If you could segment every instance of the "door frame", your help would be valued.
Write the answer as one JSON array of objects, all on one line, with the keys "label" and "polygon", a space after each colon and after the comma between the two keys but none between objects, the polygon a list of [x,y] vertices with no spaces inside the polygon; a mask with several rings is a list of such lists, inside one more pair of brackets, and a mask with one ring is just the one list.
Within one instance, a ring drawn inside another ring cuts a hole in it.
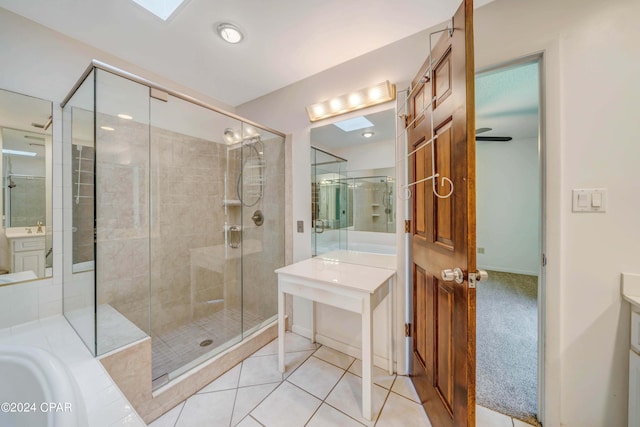
[{"label": "door frame", "polygon": [[[538,413],[538,418],[545,426],[546,370],[545,364],[547,311],[546,302],[546,264],[547,242],[546,227],[547,207],[546,174],[547,170],[546,159],[546,108],[545,51],[538,52],[477,69],[475,75],[525,63],[538,62],[539,101],[538,124],[538,158],[540,194],[539,207],[539,256],[540,261],[538,285]],[[404,318],[405,323],[411,323],[413,314],[412,273],[409,264],[410,255],[409,234],[403,233],[399,238],[405,250],[403,260],[398,259],[398,264],[404,272],[405,313]],[[412,338],[407,336],[405,342],[403,359],[406,365],[406,374],[411,371]],[[405,219],[412,220],[410,211],[405,206],[405,212],[398,211],[398,232]],[[407,182],[406,170],[402,175],[398,174],[398,182]]]}]

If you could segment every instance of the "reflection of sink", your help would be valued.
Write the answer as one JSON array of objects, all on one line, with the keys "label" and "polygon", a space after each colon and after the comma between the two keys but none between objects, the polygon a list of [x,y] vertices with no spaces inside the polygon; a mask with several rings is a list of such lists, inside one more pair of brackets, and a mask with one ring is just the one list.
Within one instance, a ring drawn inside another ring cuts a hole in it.
[{"label": "reflection of sink", "polygon": [[33,226],[31,227],[11,227],[6,229],[5,232],[7,239],[23,238],[32,237],[37,237],[44,236],[46,227],[44,226],[40,227],[41,231],[38,232],[38,226]]}]

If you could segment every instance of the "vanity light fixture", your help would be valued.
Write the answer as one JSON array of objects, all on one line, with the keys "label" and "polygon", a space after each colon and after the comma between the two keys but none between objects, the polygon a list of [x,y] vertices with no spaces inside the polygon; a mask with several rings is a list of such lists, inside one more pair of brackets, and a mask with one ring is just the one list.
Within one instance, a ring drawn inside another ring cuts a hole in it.
[{"label": "vanity light fixture", "polygon": [[240,29],[236,26],[230,23],[222,23],[217,26],[217,32],[222,39],[229,43],[234,44],[241,42],[243,40],[244,36]]},{"label": "vanity light fixture", "polygon": [[331,117],[380,104],[394,100],[396,96],[396,89],[394,84],[391,84],[388,80],[376,85],[332,98],[328,100],[310,105],[306,108],[310,121],[314,122]]},{"label": "vanity light fixture", "polygon": [[37,153],[35,152],[17,150],[7,149],[2,149],[2,153],[5,154],[15,155],[33,157],[37,155]]},{"label": "vanity light fixture", "polygon": [[120,114],[117,114],[117,117],[121,119],[128,120],[132,120],[133,118],[132,116],[127,114],[122,113],[118,113]]},{"label": "vanity light fixture", "polygon": [[372,131],[366,131],[362,133],[362,136],[365,138],[371,138],[374,134],[374,132]]}]

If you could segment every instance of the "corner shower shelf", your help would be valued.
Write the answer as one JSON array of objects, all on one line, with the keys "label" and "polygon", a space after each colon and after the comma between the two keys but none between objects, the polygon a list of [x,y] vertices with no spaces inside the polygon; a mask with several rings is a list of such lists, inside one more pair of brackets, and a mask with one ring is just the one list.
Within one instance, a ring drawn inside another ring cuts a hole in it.
[{"label": "corner shower shelf", "polygon": [[241,201],[237,199],[224,199],[223,202],[223,206],[239,206],[241,205]]},{"label": "corner shower shelf", "polygon": [[372,217],[380,217],[380,214],[379,214],[373,213],[375,214],[371,214]]}]

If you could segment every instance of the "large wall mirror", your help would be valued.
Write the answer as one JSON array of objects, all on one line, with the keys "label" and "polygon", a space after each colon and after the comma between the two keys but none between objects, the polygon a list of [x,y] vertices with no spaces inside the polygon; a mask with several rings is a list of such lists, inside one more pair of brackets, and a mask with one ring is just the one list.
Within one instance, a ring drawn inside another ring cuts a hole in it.
[{"label": "large wall mirror", "polygon": [[312,252],[314,256],[338,249],[344,249],[380,253],[395,253],[396,209],[395,154],[395,133],[396,119],[394,108],[328,124],[311,129],[311,140]]},{"label": "large wall mirror", "polygon": [[0,236],[0,286],[52,276],[52,162],[52,102],[0,89],[0,145],[2,152],[2,160],[0,164],[2,179],[2,224]]}]

